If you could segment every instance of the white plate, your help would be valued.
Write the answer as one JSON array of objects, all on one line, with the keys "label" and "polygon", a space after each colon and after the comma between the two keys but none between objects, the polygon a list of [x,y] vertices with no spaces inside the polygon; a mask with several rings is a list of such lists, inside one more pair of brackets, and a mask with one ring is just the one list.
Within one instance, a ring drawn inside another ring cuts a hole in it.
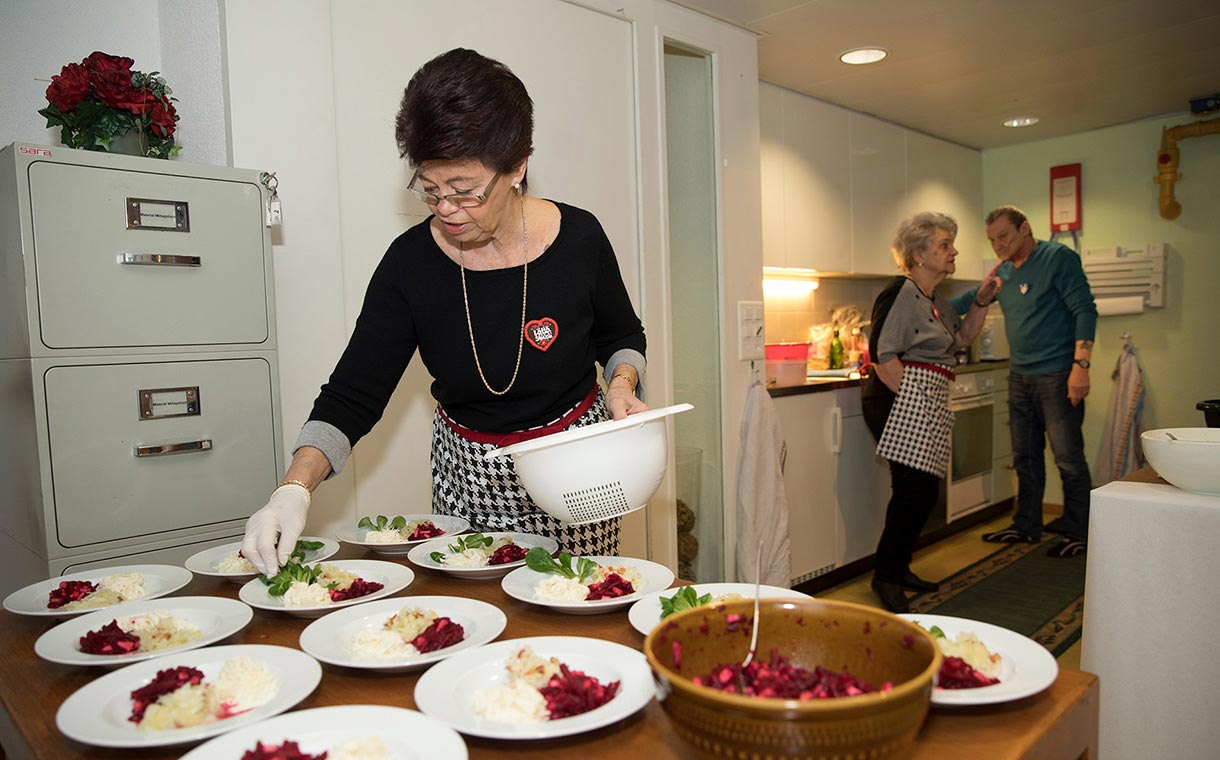
[{"label": "white plate", "polygon": [[[449,553],[448,546],[455,539],[451,537],[440,537],[414,546],[408,553],[408,559],[416,565],[424,568],[446,572],[456,577],[471,579],[498,578],[525,564],[525,560],[497,565],[468,568],[449,567],[434,561],[429,555],[433,552]],[[545,536],[511,532],[488,532],[483,535],[497,539],[507,536],[527,550],[539,546],[553,553],[558,547],[558,543],[552,539]]]},{"label": "white plate", "polygon": [[[379,554],[391,556],[398,556],[407,554],[413,546],[432,539],[428,539],[391,543],[382,543],[368,542],[363,540],[369,531],[365,528],[345,527],[337,532],[336,537],[343,542],[360,546]],[[443,536],[437,537],[449,539],[468,530],[470,525],[467,520],[454,516],[426,514],[413,514],[411,515],[400,515],[408,522],[424,519],[432,521],[434,525],[445,532]],[[399,515],[386,515],[391,519]]]},{"label": "white plate", "polygon": [[145,576],[146,595],[137,601],[149,600],[168,595],[180,589],[192,580],[192,573],[183,567],[167,565],[130,565],[116,567],[96,568],[74,572],[29,585],[8,595],[3,602],[3,607],[13,613],[27,615],[66,618],[90,613],[115,606],[68,610],[46,608],[50,591],[58,587],[61,582],[70,580],[96,582],[112,574],[139,572]]},{"label": "white plate", "polygon": [[[330,614],[310,624],[301,632],[300,645],[303,650],[320,661],[339,666],[388,672],[401,672],[421,669],[464,650],[473,648],[492,641],[503,632],[507,622],[505,614],[498,608],[488,603],[466,598],[445,596],[413,596],[403,598],[387,599]],[[380,660],[355,658],[349,651],[352,638],[360,630],[380,627],[394,614],[407,607],[434,610],[440,617],[447,617],[464,628],[464,639],[457,644],[409,658]]]},{"label": "white plate", "polygon": [[[662,621],[660,598],[663,596],[667,598],[672,597],[680,589],[674,588],[650,594],[634,603],[628,613],[628,622],[641,634],[647,635]],[[755,583],[695,583],[694,587],[698,596],[710,593],[714,599],[729,594],[737,594],[742,597],[752,599],[754,595]],[[760,587],[760,598],[813,598],[808,595],[791,589],[766,585]]]},{"label": "white plate", "polygon": [[449,760],[465,760],[468,756],[464,741],[456,731],[439,721],[412,710],[380,705],[345,705],[302,710],[282,715],[210,740],[182,756],[182,760],[238,760],[246,751],[253,750],[257,742],[279,744],[286,739],[296,741],[303,752],[316,755],[348,740],[375,737],[382,739],[394,760],[433,758]]},{"label": "white plate", "polygon": [[[320,682],[322,671],[317,661],[300,651],[286,647],[259,645],[233,645],[175,653],[108,673],[83,686],[65,700],[56,714],[56,725],[65,736],[80,742],[99,747],[152,747],[185,744],[247,726],[290,709],[310,694]],[[214,682],[226,662],[236,656],[245,656],[272,669],[280,678],[280,688],[270,702],[227,719],[195,727],[162,731],[144,730],[128,720],[132,710],[131,692],[148,684],[158,671],[181,666],[196,668],[204,673],[206,682]]]},{"label": "white plate", "polygon": [[[224,573],[216,569],[217,564],[229,555],[240,550],[243,542],[237,541],[203,550],[191,556],[184,564],[187,569],[198,575],[223,578],[235,583],[244,583],[257,576],[258,572]],[[319,541],[324,544],[320,549],[305,552],[304,565],[326,559],[338,552],[339,545],[335,540],[319,537],[301,536],[299,540],[310,541]]]},{"label": "white plate", "polygon": [[[252,620],[253,612],[249,606],[236,600],[214,597],[173,597],[154,600],[132,602],[78,617],[60,624],[41,635],[35,642],[35,653],[43,659],[63,664],[116,667],[202,647],[220,641],[245,627]],[[116,655],[97,655],[80,651],[79,641],[87,632],[97,630],[119,617],[130,617],[155,611],[169,613],[194,623],[200,629],[201,637],[175,648],[155,651],[140,651]]]},{"label": "white plate", "polygon": [[575,602],[543,600],[535,597],[534,590],[538,582],[558,576],[538,572],[528,567],[520,567],[504,577],[501,584],[504,591],[510,596],[519,600],[570,614],[595,614],[612,611],[633,604],[645,594],[666,589],[674,581],[674,575],[667,567],[651,561],[627,557],[605,556],[587,556],[586,558],[604,566],[612,565],[633,567],[642,575],[642,581],[635,593],[617,598]]},{"label": "white plate", "polygon": [[1048,650],[1028,637],[998,626],[962,618],[927,614],[908,613],[899,615],[928,629],[938,625],[951,640],[962,632],[974,633],[991,652],[1001,654],[1002,666],[998,684],[970,689],[933,689],[932,704],[939,706],[968,706],[992,704],[1015,700],[1041,692],[1054,682],[1058,674],[1057,662]]},{"label": "white plate", "polygon": [[355,574],[364,581],[383,583],[383,588],[367,595],[331,604],[312,606],[286,606],[281,597],[274,597],[269,594],[269,587],[257,578],[246,583],[239,591],[239,599],[255,608],[283,612],[300,617],[319,617],[336,610],[390,596],[407,587],[414,579],[414,573],[410,568],[391,562],[375,560],[336,560],[324,564]]},{"label": "white plate", "polygon": [[[643,653],[620,644],[591,638],[558,636],[524,638],[497,642],[459,653],[433,666],[419,678],[413,695],[421,712],[441,720],[465,735],[499,739],[541,739],[579,734],[605,726],[627,717],[642,709],[655,695],[650,669]],[[603,683],[620,681],[619,691],[611,701],[589,712],[568,718],[534,723],[505,723],[476,718],[473,709],[475,692],[507,683],[509,679],[505,666],[508,657],[524,646],[530,646],[536,654],[544,658],[555,657],[572,669],[581,671]]]}]

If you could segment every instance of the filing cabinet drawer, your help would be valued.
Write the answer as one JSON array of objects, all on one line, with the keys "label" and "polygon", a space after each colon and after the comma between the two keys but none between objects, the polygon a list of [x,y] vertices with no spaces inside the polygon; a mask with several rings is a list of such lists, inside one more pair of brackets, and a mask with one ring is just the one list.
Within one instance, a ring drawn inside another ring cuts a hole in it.
[{"label": "filing cabinet drawer", "polygon": [[271,365],[261,357],[227,359],[52,366],[44,374],[56,533],[61,547],[76,547],[246,519],[276,484],[276,456]]},{"label": "filing cabinet drawer", "polygon": [[270,335],[262,204],[259,187],[253,183],[156,174],[100,167],[38,162],[28,167],[41,342],[50,349],[264,343]]}]

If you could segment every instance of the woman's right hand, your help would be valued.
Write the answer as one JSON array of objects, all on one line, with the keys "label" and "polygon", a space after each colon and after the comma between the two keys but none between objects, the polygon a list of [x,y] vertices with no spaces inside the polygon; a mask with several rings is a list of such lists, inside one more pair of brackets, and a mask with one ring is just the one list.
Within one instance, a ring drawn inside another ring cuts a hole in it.
[{"label": "woman's right hand", "polygon": [[877,376],[886,387],[896,394],[898,393],[902,375],[902,365],[900,360],[896,356],[887,361],[872,365]]},{"label": "woman's right hand", "polygon": [[311,494],[303,485],[287,484],[279,487],[272,493],[267,504],[253,514],[247,522],[242,547],[242,555],[251,561],[260,572],[268,576],[275,574],[290,556],[304,528]]}]

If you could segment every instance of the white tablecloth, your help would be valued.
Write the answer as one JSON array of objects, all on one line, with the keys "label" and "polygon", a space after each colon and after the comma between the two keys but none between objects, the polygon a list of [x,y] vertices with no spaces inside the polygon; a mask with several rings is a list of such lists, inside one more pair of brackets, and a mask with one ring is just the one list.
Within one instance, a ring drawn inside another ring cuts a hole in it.
[{"label": "white tablecloth", "polygon": [[1118,481],[1106,485],[1092,492],[1081,668],[1100,676],[1100,759],[1220,758],[1220,497],[1194,494],[1166,485]]}]

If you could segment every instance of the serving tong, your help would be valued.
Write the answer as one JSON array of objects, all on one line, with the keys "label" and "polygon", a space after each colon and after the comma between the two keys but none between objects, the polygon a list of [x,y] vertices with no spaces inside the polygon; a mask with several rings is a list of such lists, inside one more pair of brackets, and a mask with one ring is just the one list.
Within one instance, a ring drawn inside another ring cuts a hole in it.
[{"label": "serving tong", "polygon": [[739,690],[744,696],[746,686],[744,676],[744,670],[753,660],[756,654],[759,628],[760,606],[759,598],[761,587],[761,556],[764,544],[764,539],[760,538],[757,549],[756,558],[756,572],[751,640],[749,651],[743,660],[737,674]]}]

